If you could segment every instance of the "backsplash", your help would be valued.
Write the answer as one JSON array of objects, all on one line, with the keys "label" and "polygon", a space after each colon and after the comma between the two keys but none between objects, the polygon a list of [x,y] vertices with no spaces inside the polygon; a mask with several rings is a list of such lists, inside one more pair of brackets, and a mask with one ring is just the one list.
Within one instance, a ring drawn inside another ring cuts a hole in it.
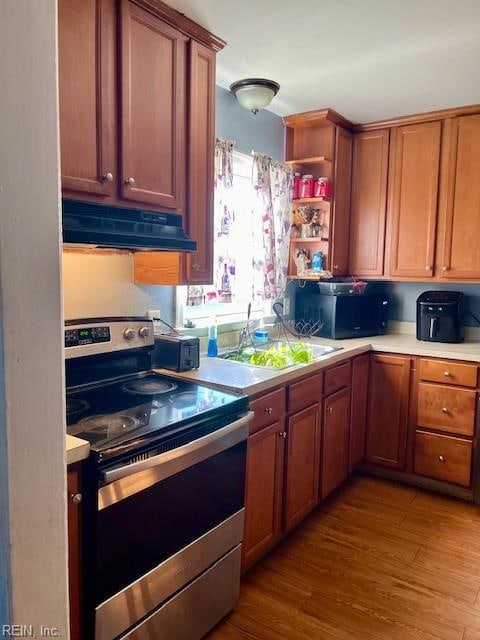
[{"label": "backsplash", "polygon": [[133,254],[97,254],[63,252],[63,282],[64,314],[66,319],[120,315],[144,315],[148,309],[160,309],[162,318],[169,322],[173,321],[175,300],[173,287],[163,286],[138,286],[133,283]]}]

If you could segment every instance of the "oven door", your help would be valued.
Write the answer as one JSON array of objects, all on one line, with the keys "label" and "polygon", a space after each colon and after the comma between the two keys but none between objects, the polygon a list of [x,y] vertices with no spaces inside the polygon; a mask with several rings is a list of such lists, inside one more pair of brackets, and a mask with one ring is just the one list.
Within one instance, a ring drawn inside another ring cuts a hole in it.
[{"label": "oven door", "polygon": [[102,472],[103,485],[98,489],[98,508],[96,520],[95,601],[95,640],[112,640],[142,619],[240,544],[243,535],[245,463],[249,421],[253,414],[249,413],[241,418],[187,444],[132,464],[111,467]]}]

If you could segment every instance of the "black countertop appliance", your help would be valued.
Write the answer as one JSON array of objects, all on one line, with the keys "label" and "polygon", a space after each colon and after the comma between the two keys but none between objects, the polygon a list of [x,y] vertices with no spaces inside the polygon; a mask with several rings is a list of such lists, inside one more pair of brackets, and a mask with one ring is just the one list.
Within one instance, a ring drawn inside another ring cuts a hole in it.
[{"label": "black countertop appliance", "polygon": [[425,291],[417,298],[417,339],[425,341],[449,343],[458,343],[463,341],[461,318],[462,316],[462,307],[463,293],[456,291]]}]

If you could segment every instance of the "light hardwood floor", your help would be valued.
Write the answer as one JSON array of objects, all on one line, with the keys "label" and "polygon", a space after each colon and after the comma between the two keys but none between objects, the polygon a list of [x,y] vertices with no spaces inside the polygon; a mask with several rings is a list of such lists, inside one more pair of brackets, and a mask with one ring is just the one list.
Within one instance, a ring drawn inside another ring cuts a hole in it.
[{"label": "light hardwood floor", "polygon": [[365,476],[355,476],[338,492],[318,509],[274,550],[243,577],[240,601],[235,611],[207,636],[208,640],[318,640],[480,640],[480,507],[416,489]]}]

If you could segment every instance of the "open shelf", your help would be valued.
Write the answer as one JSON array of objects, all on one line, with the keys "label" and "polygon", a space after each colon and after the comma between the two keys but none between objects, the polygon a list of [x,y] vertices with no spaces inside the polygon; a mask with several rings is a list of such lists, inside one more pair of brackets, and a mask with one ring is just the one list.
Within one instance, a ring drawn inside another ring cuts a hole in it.
[{"label": "open shelf", "polygon": [[328,238],[320,237],[309,237],[305,238],[291,238],[291,243],[321,243],[327,242],[330,240]]},{"label": "open shelf", "polygon": [[297,205],[308,204],[312,204],[316,203],[323,202],[330,204],[331,200],[331,198],[327,198],[322,196],[318,197],[302,198],[293,199],[291,202],[292,206]]},{"label": "open shelf", "polygon": [[285,164],[292,165],[299,165],[304,164],[309,165],[320,164],[331,163],[332,161],[331,159],[325,156],[314,156],[312,157],[302,158],[294,160],[287,160]]}]

